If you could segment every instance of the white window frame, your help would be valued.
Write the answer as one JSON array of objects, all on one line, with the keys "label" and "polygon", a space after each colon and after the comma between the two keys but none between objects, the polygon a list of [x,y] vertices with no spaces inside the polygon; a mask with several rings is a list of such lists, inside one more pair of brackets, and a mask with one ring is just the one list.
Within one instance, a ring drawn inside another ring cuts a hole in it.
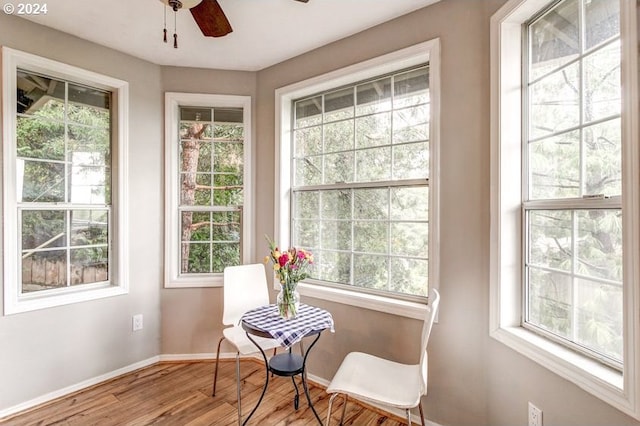
[{"label": "white window frame", "polygon": [[[431,107],[430,134],[429,211],[429,285],[437,290],[439,283],[439,204],[440,78],[440,42],[438,38],[419,44],[277,89],[275,95],[276,126],[275,131],[276,150],[275,163],[275,239],[282,248],[290,246],[291,207],[291,164],[292,106],[294,100],[342,86],[394,72],[425,63],[429,63],[429,87]],[[348,289],[327,287],[307,280],[299,283],[298,290],[302,295],[417,319],[424,315],[425,304],[354,291]]]},{"label": "white window frame", "polygon": [[623,187],[622,191],[624,270],[623,292],[624,296],[624,367],[621,373],[585,355],[580,354],[528,330],[520,325],[523,317],[522,282],[523,255],[522,228],[522,134],[521,123],[523,83],[522,78],[522,25],[549,4],[551,0],[510,0],[491,17],[491,231],[490,258],[490,336],[627,414],[640,420],[640,303],[639,299],[640,247],[640,203],[638,129],[638,86],[636,1],[621,0],[621,30],[622,60],[621,79],[623,88],[622,125],[622,146]]},{"label": "white window frame", "polygon": [[165,97],[165,257],[165,288],[218,287],[223,285],[223,273],[184,275],[180,273],[180,218],[179,209],[180,203],[179,154],[179,138],[180,107],[231,108],[243,108],[244,143],[244,167],[243,186],[244,202],[242,216],[242,244],[241,263],[247,263],[251,261],[252,247],[252,238],[254,226],[253,205],[253,182],[251,104],[251,96],[246,96],[166,92]]},{"label": "white window frame", "polygon": [[[128,164],[127,160],[128,142],[128,83],[124,81],[6,47],[2,47],[2,112],[3,134],[3,180],[2,195],[4,222],[3,232],[4,254],[4,315],[7,315],[125,294],[129,292],[128,243],[128,210],[127,206],[128,194]],[[16,188],[16,90],[18,68],[112,92],[112,151],[114,158],[112,180],[112,226],[110,233],[112,252],[109,265],[111,281],[105,285],[70,287],[43,292],[22,295],[20,289],[21,284],[19,266],[17,198]]]}]

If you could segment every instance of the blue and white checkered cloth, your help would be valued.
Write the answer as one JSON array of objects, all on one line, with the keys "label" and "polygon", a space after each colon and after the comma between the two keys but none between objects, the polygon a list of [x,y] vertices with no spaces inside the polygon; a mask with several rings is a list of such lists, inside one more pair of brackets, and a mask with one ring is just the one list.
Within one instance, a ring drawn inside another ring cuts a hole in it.
[{"label": "blue and white checkered cloth", "polygon": [[323,309],[304,304],[300,304],[297,317],[293,319],[286,320],[280,317],[277,306],[273,304],[264,306],[248,311],[242,316],[241,320],[253,327],[267,332],[278,342],[285,348],[288,349],[312,331],[321,331],[329,328],[334,333],[334,322],[330,313]]}]

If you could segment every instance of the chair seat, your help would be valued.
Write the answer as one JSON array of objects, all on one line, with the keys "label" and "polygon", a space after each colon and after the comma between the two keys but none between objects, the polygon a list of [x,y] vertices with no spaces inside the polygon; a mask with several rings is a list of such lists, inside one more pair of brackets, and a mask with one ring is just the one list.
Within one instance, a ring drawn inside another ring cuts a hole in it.
[{"label": "chair seat", "polygon": [[[246,335],[246,331],[240,326],[234,326],[223,329],[224,337],[235,346],[240,354],[245,355],[258,352],[258,350],[254,343],[251,342]],[[264,350],[280,347],[279,343],[274,339],[264,338],[256,336],[251,336],[262,348]]]},{"label": "chair seat", "polygon": [[410,365],[402,364],[360,352],[351,352],[346,356],[327,389],[327,393],[342,393],[367,402],[380,403],[398,408],[405,409],[416,407],[420,403],[421,391],[419,365]]}]

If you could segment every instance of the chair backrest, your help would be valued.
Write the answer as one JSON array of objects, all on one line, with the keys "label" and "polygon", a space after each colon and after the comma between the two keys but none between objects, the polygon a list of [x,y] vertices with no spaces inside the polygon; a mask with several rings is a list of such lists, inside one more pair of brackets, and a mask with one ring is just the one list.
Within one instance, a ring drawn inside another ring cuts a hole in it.
[{"label": "chair backrest", "polygon": [[420,374],[421,372],[421,394],[426,396],[427,388],[428,360],[427,347],[433,323],[438,310],[440,300],[440,296],[437,290],[431,288],[429,292],[427,311],[425,316],[422,330],[421,341]]},{"label": "chair backrest", "polygon": [[246,265],[232,266],[224,268],[224,288],[223,325],[238,325],[241,317],[246,312],[254,308],[269,304],[269,299],[268,286],[266,278],[265,268],[263,264],[250,264]]}]

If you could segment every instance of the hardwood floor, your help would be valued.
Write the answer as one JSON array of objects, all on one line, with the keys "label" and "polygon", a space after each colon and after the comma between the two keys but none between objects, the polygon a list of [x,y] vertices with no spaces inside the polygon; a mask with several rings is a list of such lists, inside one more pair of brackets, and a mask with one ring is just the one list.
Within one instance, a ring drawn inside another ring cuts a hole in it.
[{"label": "hardwood floor", "polygon": [[[237,411],[234,361],[226,360],[220,362],[216,397],[211,397],[214,362],[170,362],[160,363],[138,370],[0,421],[2,426],[39,425],[126,425],[130,426],[147,425],[183,425],[187,426],[214,425],[225,426],[237,425]],[[290,378],[274,376],[270,379],[268,388],[262,403],[251,419],[248,425],[319,425],[308,405],[298,378],[297,382],[301,393],[299,410],[293,408],[294,389]],[[260,396],[264,382],[264,364],[257,360],[245,360],[241,363],[243,419],[248,415]],[[402,419],[392,418],[382,412],[350,400],[345,417],[345,425],[370,426],[374,425],[397,426],[405,424]],[[323,388],[311,383],[310,394],[315,408],[324,423],[326,417],[329,396]],[[342,408],[342,397],[337,397],[334,403],[331,425],[337,425]]]}]

